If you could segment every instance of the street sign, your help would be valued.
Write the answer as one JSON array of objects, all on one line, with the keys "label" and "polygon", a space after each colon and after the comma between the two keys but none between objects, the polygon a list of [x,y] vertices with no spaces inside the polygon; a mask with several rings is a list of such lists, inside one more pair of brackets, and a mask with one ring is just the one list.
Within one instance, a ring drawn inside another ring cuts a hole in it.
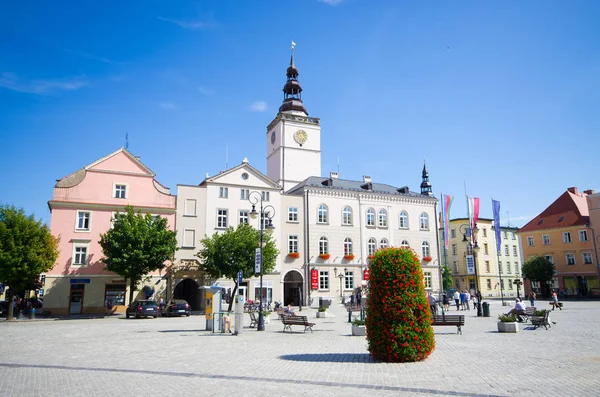
[{"label": "street sign", "polygon": [[243,272],[240,270],[238,273],[238,285],[242,283],[243,279]]},{"label": "street sign", "polygon": [[258,274],[261,272],[261,248],[256,248],[255,259],[255,273]]},{"label": "street sign", "polygon": [[472,255],[468,255],[466,256],[467,270],[468,274],[475,274],[475,269],[474,256]]}]

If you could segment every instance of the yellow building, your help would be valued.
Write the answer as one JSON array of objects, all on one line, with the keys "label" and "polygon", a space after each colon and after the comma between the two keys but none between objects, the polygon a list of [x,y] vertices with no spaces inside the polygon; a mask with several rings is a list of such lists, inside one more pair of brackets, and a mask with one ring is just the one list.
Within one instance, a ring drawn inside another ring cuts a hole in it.
[{"label": "yellow building", "polygon": [[[585,296],[589,294],[591,288],[599,288],[597,267],[594,263],[594,234],[590,226],[589,210],[586,197],[594,192],[589,189],[580,194],[576,187],[571,187],[542,212],[519,230],[518,234],[522,247],[525,260],[534,256],[543,256],[555,264],[556,275],[550,287],[568,296]],[[550,291],[541,291],[542,286],[536,282],[526,284],[527,290],[530,288],[545,295]]]}]

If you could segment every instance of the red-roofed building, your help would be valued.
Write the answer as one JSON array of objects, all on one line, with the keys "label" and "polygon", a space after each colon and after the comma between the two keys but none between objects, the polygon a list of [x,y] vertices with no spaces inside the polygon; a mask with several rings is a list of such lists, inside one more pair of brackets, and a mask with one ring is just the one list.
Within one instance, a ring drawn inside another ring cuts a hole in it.
[{"label": "red-roofed building", "polygon": [[[525,261],[532,256],[541,256],[545,257],[554,263],[557,273],[551,287],[563,291],[567,295],[587,295],[592,288],[596,289],[600,287],[598,272],[598,268],[595,263],[594,242],[594,234],[590,226],[590,214],[586,197],[594,193],[591,189],[580,193],[576,187],[571,187],[542,212],[520,229],[517,233],[520,239]],[[527,294],[531,289],[540,293],[540,284],[535,282],[531,283],[527,281],[525,287]]]}]

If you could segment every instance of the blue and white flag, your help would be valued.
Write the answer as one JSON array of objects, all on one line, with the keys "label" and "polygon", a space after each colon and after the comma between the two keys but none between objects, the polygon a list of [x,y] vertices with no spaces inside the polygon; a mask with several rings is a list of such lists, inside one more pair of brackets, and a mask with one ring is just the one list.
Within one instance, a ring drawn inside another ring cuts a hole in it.
[{"label": "blue and white flag", "polygon": [[495,231],[497,247],[497,252],[500,252],[501,248],[501,239],[500,218],[500,202],[492,199],[493,212],[494,222]]}]

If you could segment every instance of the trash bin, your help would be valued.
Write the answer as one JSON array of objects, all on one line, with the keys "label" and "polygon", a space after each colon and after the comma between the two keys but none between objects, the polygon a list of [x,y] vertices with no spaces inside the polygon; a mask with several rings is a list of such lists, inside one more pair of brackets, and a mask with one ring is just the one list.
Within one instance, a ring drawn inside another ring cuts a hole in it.
[{"label": "trash bin", "polygon": [[483,317],[490,317],[490,314],[489,303],[485,302],[482,303]]},{"label": "trash bin", "polygon": [[35,312],[36,312],[35,308],[32,308],[29,312],[29,319],[35,319]]}]

